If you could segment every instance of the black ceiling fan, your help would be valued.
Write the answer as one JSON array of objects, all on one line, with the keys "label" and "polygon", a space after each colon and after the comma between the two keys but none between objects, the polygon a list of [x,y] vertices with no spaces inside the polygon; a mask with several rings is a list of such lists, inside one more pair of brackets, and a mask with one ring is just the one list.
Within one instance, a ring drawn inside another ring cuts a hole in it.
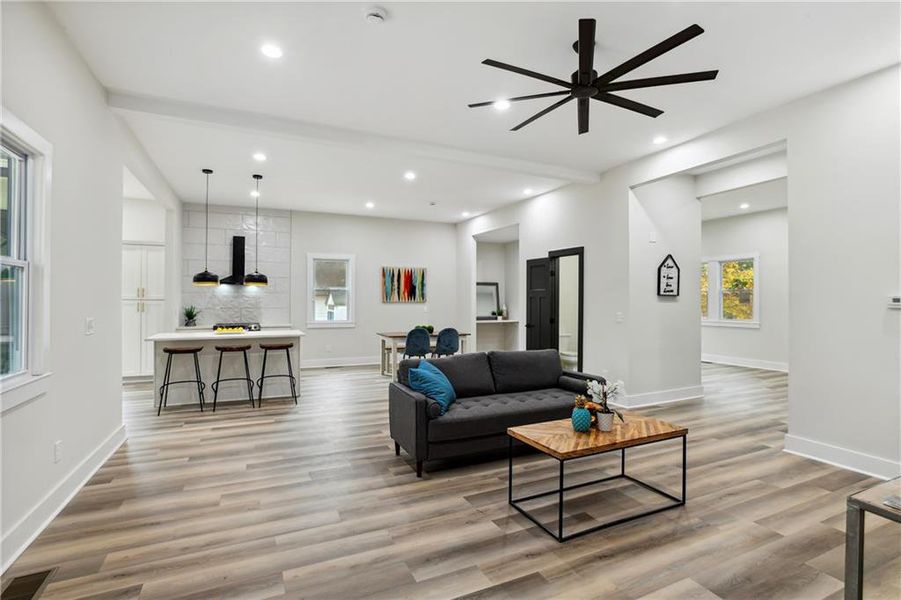
[{"label": "black ceiling fan", "polygon": [[[694,24],[606,72],[600,75],[593,68],[596,23],[596,19],[579,19],[579,40],[572,45],[579,57],[578,71],[572,73],[570,82],[550,76],[490,59],[483,60],[483,64],[554,84],[566,90],[508,98],[506,102],[513,102],[557,96],[565,97],[513,127],[510,131],[516,131],[574,99],[578,101],[578,131],[581,135],[589,131],[589,100],[593,99],[655,118],[664,111],[611,93],[616,91],[711,80],[716,78],[719,70],[714,70],[620,81],[615,80],[701,34],[705,31],[698,25]],[[498,101],[489,101],[469,104],[470,108],[490,106]]]}]

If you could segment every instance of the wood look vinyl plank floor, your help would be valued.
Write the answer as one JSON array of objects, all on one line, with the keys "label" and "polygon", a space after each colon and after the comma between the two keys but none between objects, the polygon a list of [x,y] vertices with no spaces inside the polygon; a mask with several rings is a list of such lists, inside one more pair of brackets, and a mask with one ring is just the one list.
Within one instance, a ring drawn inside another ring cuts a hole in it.
[{"label": "wood look vinyl plank floor", "polygon": [[[54,568],[41,598],[175,599],[356,598],[573,598],[701,600],[779,598],[807,600],[842,597],[845,497],[875,482],[872,478],[782,452],[787,416],[787,375],[780,373],[704,364],[705,399],[644,409],[640,413],[689,427],[687,505],[559,544],[506,504],[507,458],[498,455],[432,464],[423,479],[417,479],[408,456],[395,457],[387,423],[387,381],[373,368],[305,370],[299,407],[288,401],[267,401],[260,410],[239,402],[201,413],[195,407],[173,408],[156,417],[149,384],[123,385],[124,417],[129,438],[3,576],[4,586],[16,576]],[[867,515],[866,598],[898,598],[901,591],[901,526]],[[644,489],[621,481],[574,491],[564,513],[568,527],[583,527],[654,501]],[[680,441],[672,441],[629,451],[628,470],[674,492],[680,484]],[[555,488],[557,462],[528,452],[517,457],[517,494]],[[613,456],[579,459],[566,465],[568,483],[618,470],[619,458]],[[554,523],[557,509],[551,499],[537,501],[536,512]]]}]

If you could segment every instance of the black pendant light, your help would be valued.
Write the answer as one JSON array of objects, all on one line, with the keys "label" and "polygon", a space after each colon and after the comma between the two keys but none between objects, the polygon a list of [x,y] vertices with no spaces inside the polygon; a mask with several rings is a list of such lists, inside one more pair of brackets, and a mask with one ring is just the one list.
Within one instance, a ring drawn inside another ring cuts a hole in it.
[{"label": "black pendant light", "polygon": [[210,175],[214,172],[210,169],[206,168],[202,170],[206,177],[206,191],[205,210],[206,214],[205,233],[205,263],[203,271],[194,275],[193,280],[193,285],[198,286],[219,286],[219,276],[213,273],[208,270],[208,241],[209,219],[209,183]]},{"label": "black pendant light", "polygon": [[244,286],[256,286],[260,287],[268,285],[268,279],[266,275],[259,273],[258,268],[259,234],[259,199],[260,195],[259,188],[262,175],[258,174],[251,175],[256,182],[256,191],[255,196],[256,202],[255,225],[255,269],[253,273],[245,276],[244,281]]}]

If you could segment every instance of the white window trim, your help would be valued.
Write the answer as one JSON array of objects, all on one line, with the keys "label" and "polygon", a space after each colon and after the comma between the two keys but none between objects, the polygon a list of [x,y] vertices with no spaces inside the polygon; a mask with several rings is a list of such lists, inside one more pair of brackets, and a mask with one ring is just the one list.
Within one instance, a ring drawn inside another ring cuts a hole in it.
[{"label": "white window trim", "polygon": [[[700,263],[716,263],[719,268],[711,269],[708,265],[708,317],[702,316],[701,320],[702,326],[711,327],[720,327],[750,329],[760,329],[760,319],[759,304],[761,291],[759,271],[759,252],[748,252],[720,256],[702,257]],[[725,262],[752,259],[754,264],[753,320],[729,320],[721,318],[722,292],[720,263]]]},{"label": "white window trim", "polygon": [[26,276],[26,332],[25,336],[26,368],[23,372],[12,374],[0,380],[0,413],[41,396],[46,393],[49,379],[52,374],[50,367],[50,283],[51,279],[50,258],[50,215],[53,148],[52,144],[23,122],[5,107],[0,107],[0,137],[27,154],[25,207],[26,211],[26,254],[28,265]]},{"label": "white window trim", "polygon": [[[355,312],[355,254],[342,254],[311,252],[307,254],[307,292],[306,296],[307,328],[355,328],[354,318]],[[314,264],[315,260],[344,260],[348,262],[347,280],[348,284],[348,319],[344,321],[316,321],[312,318],[314,314],[313,301],[313,293],[315,285],[315,273]]]}]

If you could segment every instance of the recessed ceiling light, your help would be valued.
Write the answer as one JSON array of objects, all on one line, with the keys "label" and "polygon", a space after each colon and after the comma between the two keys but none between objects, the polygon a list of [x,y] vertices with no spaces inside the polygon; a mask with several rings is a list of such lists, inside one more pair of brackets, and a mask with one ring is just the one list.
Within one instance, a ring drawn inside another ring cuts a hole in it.
[{"label": "recessed ceiling light", "polygon": [[463,211],[462,214],[463,217],[467,217],[470,216],[470,213],[467,211]]},{"label": "recessed ceiling light", "polygon": [[492,105],[497,111],[502,111],[506,110],[510,108],[511,104],[508,100],[502,99],[494,102]]},{"label": "recessed ceiling light", "polygon": [[669,140],[664,136],[657,136],[652,139],[653,144],[658,145],[666,143]]},{"label": "recessed ceiling light", "polygon": [[268,58],[277,59],[282,57],[283,53],[282,49],[278,45],[267,43],[262,45],[260,49],[261,53]]},{"label": "recessed ceiling light", "polygon": [[259,162],[263,162],[266,161],[267,157],[264,153],[260,152],[257,152],[253,154],[254,161],[255,160]]},{"label": "recessed ceiling light", "polygon": [[415,180],[417,176],[415,172],[411,171],[406,171],[403,176],[405,180],[409,181],[413,181]]},{"label": "recessed ceiling light", "polygon": [[534,191],[530,188],[526,188],[523,190],[523,194],[529,196],[527,195],[531,195],[533,192]]},{"label": "recessed ceiling light", "polygon": [[253,190],[250,192],[250,196],[255,198],[260,196],[258,195],[260,195],[258,191],[257,190]]},{"label": "recessed ceiling light", "polygon": [[365,203],[365,207],[368,209],[373,209],[375,206],[374,202],[370,201]]},{"label": "recessed ceiling light", "polygon": [[749,209],[750,206],[749,203],[741,203],[739,207],[740,209],[745,210]]}]

